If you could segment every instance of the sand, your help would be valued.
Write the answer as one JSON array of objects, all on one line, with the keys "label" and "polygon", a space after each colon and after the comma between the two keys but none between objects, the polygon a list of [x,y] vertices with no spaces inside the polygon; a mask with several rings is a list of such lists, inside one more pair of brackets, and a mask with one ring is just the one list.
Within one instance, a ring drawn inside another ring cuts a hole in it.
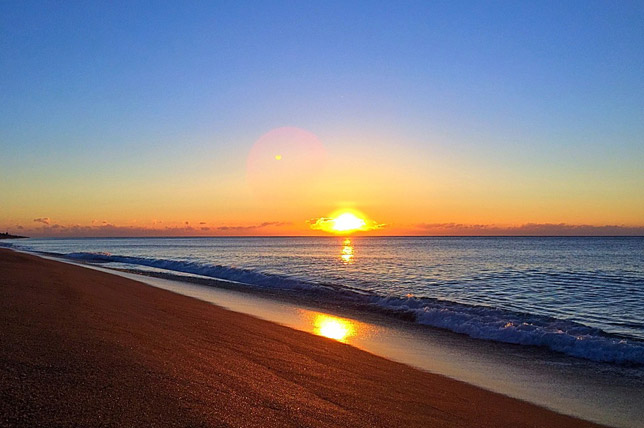
[{"label": "sand", "polygon": [[597,425],[385,359],[332,340],[305,333],[107,273],[0,249],[0,426],[223,426],[246,427],[318,426],[397,427],[588,427]]}]

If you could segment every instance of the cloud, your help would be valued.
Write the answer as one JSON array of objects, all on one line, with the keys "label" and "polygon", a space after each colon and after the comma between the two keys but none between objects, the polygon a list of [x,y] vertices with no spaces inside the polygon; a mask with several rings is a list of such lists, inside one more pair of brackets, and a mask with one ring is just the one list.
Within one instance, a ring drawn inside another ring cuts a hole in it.
[{"label": "cloud", "polygon": [[528,223],[516,226],[507,226],[491,224],[433,223],[422,223],[415,226],[428,234],[435,235],[476,236],[640,236],[644,235],[644,227],[619,225],[577,225],[562,223]]},{"label": "cloud", "polygon": [[198,223],[201,225],[204,225],[208,223],[202,221],[203,222]]},{"label": "cloud", "polygon": [[185,236],[194,233],[194,228],[190,227],[165,228],[165,229],[128,226],[120,226],[105,222],[100,224],[94,225],[83,226],[76,224],[74,225],[48,224],[35,228],[25,229],[23,233],[30,236],[43,237],[135,237],[158,236]]},{"label": "cloud", "polygon": [[321,217],[319,218],[315,218],[308,220],[307,221],[307,222],[310,226],[311,229],[320,230],[324,230],[329,227],[332,227],[334,219],[329,217]]},{"label": "cloud", "polygon": [[245,226],[221,226],[216,228],[216,230],[225,231],[244,231],[255,230],[267,227],[268,226],[273,226],[277,227],[286,226],[292,224],[289,222],[280,222],[274,221],[276,222],[264,222],[260,224]]},{"label": "cloud", "polygon": [[17,225],[16,227],[18,230],[22,230],[25,228],[21,225]]},{"label": "cloud", "polygon": [[458,230],[478,230],[476,231],[496,229],[498,228],[494,225],[476,224],[447,223],[422,223],[415,226],[422,229],[435,229]]},{"label": "cloud", "polygon": [[95,220],[87,225],[72,224],[74,225],[54,224],[50,218],[42,218],[33,220],[43,224],[36,227],[24,228],[23,234],[35,237],[151,237],[217,235],[226,235],[237,234],[242,235],[246,234],[251,235],[257,230],[270,227],[279,227],[293,224],[288,222],[269,221],[251,225],[226,225],[218,227],[206,226],[195,227],[190,226],[189,222],[183,221],[175,226],[169,226],[161,227],[160,222],[156,220],[147,227],[140,225],[119,226],[108,222]]},{"label": "cloud", "polygon": [[[37,237],[134,237],[163,236],[234,235],[275,234],[279,227],[293,225],[287,222],[270,221],[248,225],[232,225],[192,227],[182,222],[174,227],[159,227],[158,222],[148,228],[140,225],[132,226],[121,226],[103,221],[97,221],[92,224],[83,226],[76,224],[68,225],[55,223],[49,218],[38,218],[33,221],[42,224],[33,227],[23,226],[16,226],[23,235]],[[407,235],[442,236],[644,236],[644,226],[608,225],[578,225],[562,223],[527,223],[520,225],[475,224],[453,223],[421,223],[409,228],[400,229],[396,227],[392,230],[397,233],[402,232]],[[312,229],[324,224],[328,225],[330,218],[322,217],[307,221]],[[371,222],[369,226],[374,230],[390,226]]]}]

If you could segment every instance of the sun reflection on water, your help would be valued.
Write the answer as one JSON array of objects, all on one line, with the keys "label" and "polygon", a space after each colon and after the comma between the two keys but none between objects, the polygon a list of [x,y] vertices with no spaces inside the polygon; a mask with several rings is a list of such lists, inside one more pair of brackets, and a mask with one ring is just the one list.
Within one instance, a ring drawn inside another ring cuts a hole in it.
[{"label": "sun reflection on water", "polygon": [[354,262],[353,257],[354,259],[354,248],[350,239],[349,240],[348,238],[344,240],[343,245],[342,251],[340,256],[343,263],[348,264],[350,264]]}]

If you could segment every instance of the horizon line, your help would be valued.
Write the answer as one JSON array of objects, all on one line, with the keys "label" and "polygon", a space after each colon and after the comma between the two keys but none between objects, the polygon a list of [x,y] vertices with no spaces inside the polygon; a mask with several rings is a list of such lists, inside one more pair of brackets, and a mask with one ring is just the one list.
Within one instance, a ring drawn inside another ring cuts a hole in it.
[{"label": "horizon line", "polygon": [[143,236],[129,236],[125,235],[105,236],[27,236],[8,239],[112,239],[141,239],[146,238],[183,239],[187,238],[191,239],[200,238],[348,238],[353,237],[376,238],[586,238],[644,238],[644,234],[634,235],[630,234],[616,235],[593,235],[589,234],[581,235],[523,235],[517,234],[513,235],[509,234],[491,235],[423,235],[419,234],[415,235],[353,235],[349,234],[345,235],[337,234],[339,235],[189,235],[181,236],[173,235]]}]

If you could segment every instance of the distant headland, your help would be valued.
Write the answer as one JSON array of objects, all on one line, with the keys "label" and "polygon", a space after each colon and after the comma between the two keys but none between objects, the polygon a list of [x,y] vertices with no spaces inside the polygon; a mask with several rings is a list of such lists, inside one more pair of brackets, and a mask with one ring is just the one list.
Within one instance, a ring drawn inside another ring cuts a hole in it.
[{"label": "distant headland", "polygon": [[14,235],[7,233],[0,233],[0,239],[15,239],[26,238],[28,237]]}]

